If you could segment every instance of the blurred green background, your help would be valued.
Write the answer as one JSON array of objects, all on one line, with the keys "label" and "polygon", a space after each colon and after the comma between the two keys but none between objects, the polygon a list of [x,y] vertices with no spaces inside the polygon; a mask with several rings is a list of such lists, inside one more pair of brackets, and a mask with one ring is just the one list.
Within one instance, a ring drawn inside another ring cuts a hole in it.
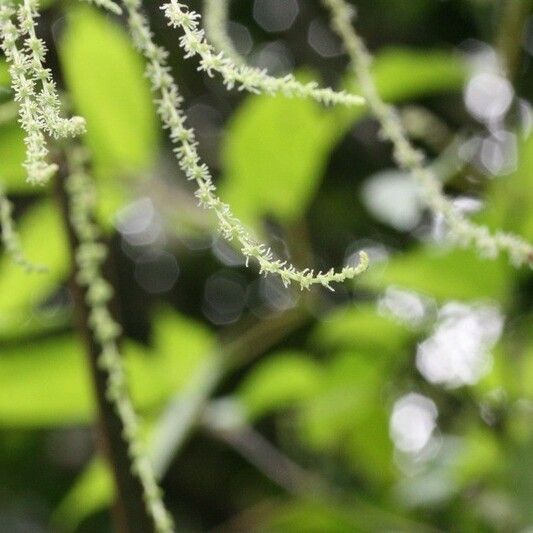
[{"label": "blurred green background", "polygon": [[[197,207],[190,185],[179,172],[154,113],[141,59],[133,51],[121,20],[75,2],[47,1],[40,22],[40,33],[50,45],[50,63],[74,111],[85,116],[99,194],[99,216],[110,244],[132,394],[147,422],[146,436],[179,531],[349,532],[354,531],[530,531],[533,526],[533,280],[530,269],[516,270],[504,260],[486,260],[451,245],[444,224],[423,209],[416,189],[393,164],[389,145],[381,143],[378,126],[363,110],[325,109],[312,102],[226,92],[218,79],[198,74],[195,59],[184,61],[177,47],[179,33],[168,29],[156,2],[145,2],[158,41],[172,50],[171,63],[184,97],[190,125],[197,129],[201,155],[212,168],[222,195],[250,227],[296,264],[324,269],[353,260],[358,250],[368,250],[373,266],[354,284],[303,294],[245,268],[240,254],[215,235],[211,216]],[[533,239],[533,68],[533,22],[529,0],[359,0],[356,24],[375,55],[374,74],[383,98],[398,104],[410,135],[424,149],[457,206],[481,222]],[[97,457],[92,392],[82,346],[74,330],[72,304],[67,288],[70,255],[53,195],[28,187],[21,168],[24,152],[5,65],[0,59],[0,180],[14,201],[22,240],[31,259],[48,266],[48,273],[27,275],[0,255],[0,532],[109,531],[113,489],[107,470]],[[296,70],[299,77],[358,89],[320,3],[307,0],[236,0],[231,3],[230,35],[248,62],[279,75]],[[510,65],[510,81],[501,75],[504,64]]]}]

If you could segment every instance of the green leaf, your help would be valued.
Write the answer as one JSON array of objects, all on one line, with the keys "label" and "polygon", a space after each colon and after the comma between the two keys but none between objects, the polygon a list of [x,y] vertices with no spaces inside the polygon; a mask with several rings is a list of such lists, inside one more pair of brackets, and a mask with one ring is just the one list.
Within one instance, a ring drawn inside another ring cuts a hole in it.
[{"label": "green leaf", "polygon": [[[352,126],[366,114],[365,108],[342,108],[326,109],[311,101],[264,96],[251,96],[246,98],[231,120],[226,130],[222,151],[224,181],[221,190],[222,196],[234,207],[236,214],[251,224],[256,224],[262,216],[273,215],[283,222],[290,223],[302,217],[318,189],[333,148]],[[375,60],[374,71],[378,87],[385,100],[396,102],[460,88],[465,78],[465,67],[455,56],[439,51],[420,52],[400,49],[386,51]],[[349,84],[352,91],[360,91],[354,84]]]},{"label": "green leaf", "polygon": [[19,221],[18,228],[23,248],[30,261],[48,268],[46,273],[27,273],[12,262],[10,257],[3,255],[0,259],[0,324],[4,321],[12,322],[10,314],[27,310],[29,315],[32,308],[40,304],[59,284],[67,275],[69,268],[69,256],[64,228],[58,208],[49,200],[43,200],[28,209]]},{"label": "green leaf", "polygon": [[373,69],[376,84],[381,95],[386,101],[399,102],[428,96],[434,94],[446,92],[453,92],[462,88],[467,76],[467,70],[465,62],[456,55],[440,50],[420,50],[401,48],[391,48],[382,52],[376,57]]},{"label": "green leaf", "polygon": [[[92,391],[88,385],[88,371],[82,346],[74,335],[70,334],[45,339],[40,341],[15,344],[3,350],[0,360],[0,427],[5,426],[29,428],[71,425],[75,423],[88,423],[92,418]],[[131,393],[138,408],[146,411],[158,408],[185,384],[198,365],[212,350],[212,336],[206,328],[177,314],[164,311],[158,314],[155,319],[154,349],[150,349],[132,342],[124,342],[123,347],[126,369],[129,377]]]},{"label": "green leaf", "polygon": [[352,509],[348,510],[331,506],[321,501],[290,501],[282,503],[274,508],[270,514],[265,517],[265,523],[259,525],[258,530],[270,533],[300,533],[304,531],[312,533],[345,533],[349,531],[356,532],[360,531],[366,517],[358,517],[356,512],[352,513]]},{"label": "green leaf", "polygon": [[461,486],[469,486],[476,484],[483,483],[487,477],[491,476],[500,469],[503,462],[503,454],[499,444],[493,432],[488,431],[484,428],[473,428],[466,436],[462,444],[459,455],[454,462],[452,469],[452,473],[456,482]]},{"label": "green leaf", "polygon": [[3,91],[4,89],[7,91],[9,90],[10,82],[10,78],[9,76],[7,63],[3,60],[0,60],[0,90]]},{"label": "green leaf", "polygon": [[170,310],[162,310],[155,315],[153,323],[153,344],[154,348],[152,352],[142,349],[138,346],[130,349],[127,367],[131,377],[131,393],[136,403],[145,408],[152,408],[160,406],[170,397],[182,389],[202,361],[211,354],[214,348],[214,337],[205,326]]},{"label": "green leaf", "polygon": [[33,186],[26,181],[26,172],[22,165],[25,158],[25,149],[23,132],[15,121],[0,125],[0,182],[7,192],[16,194],[27,193],[35,193],[43,190]]},{"label": "green leaf", "polygon": [[429,530],[415,522],[401,516],[398,511],[392,512],[367,503],[364,496],[358,491],[357,496],[342,502],[338,499],[321,496],[317,498],[310,497],[303,500],[285,500],[281,501],[270,509],[259,523],[256,529],[268,533],[299,533],[303,531],[311,533],[342,533],[351,532],[355,533],[385,531],[404,533],[421,533]]},{"label": "green leaf", "polygon": [[337,349],[355,349],[359,351],[367,351],[377,358],[389,355],[397,359],[399,355],[406,350],[407,344],[413,337],[413,332],[397,321],[393,319],[379,314],[375,304],[359,303],[337,309],[328,315],[316,326],[311,338],[313,344],[330,350]]},{"label": "green leaf", "polygon": [[[403,48],[391,48],[383,51],[375,58],[372,68],[373,77],[380,96],[388,103],[400,103],[437,94],[456,91],[461,89],[467,77],[467,71],[466,64],[459,57],[440,50],[419,50]],[[366,114],[366,108],[353,108],[345,110],[338,108],[334,111],[339,115],[339,128],[350,128],[354,122]],[[349,73],[345,78],[344,87],[351,92],[360,93],[360,88],[353,74]]]},{"label": "green leaf", "polygon": [[24,342],[31,338],[54,334],[55,332],[64,331],[70,326],[71,320],[70,312],[66,308],[38,309],[22,308],[18,311],[13,310],[8,313],[0,313],[0,342]]},{"label": "green leaf", "polygon": [[143,66],[126,33],[116,24],[95,10],[85,6],[75,6],[69,12],[68,25],[59,45],[59,53],[67,84],[76,112],[85,117],[88,125],[87,140],[93,154],[98,175],[114,176],[131,172],[137,172],[153,163],[158,147],[158,130],[148,83],[143,74]]},{"label": "green leaf", "polygon": [[244,380],[239,388],[238,394],[250,418],[255,419],[278,410],[292,406],[310,397],[319,389],[322,379],[322,370],[319,364],[312,360],[308,354],[293,352],[283,352],[272,355],[255,367],[251,373]]},{"label": "green leaf", "polygon": [[3,348],[0,363],[0,427],[41,427],[72,424],[80,422],[88,422],[92,417],[93,409],[92,392],[82,346],[72,335],[63,335],[54,338]]},{"label": "green leaf", "polygon": [[506,259],[488,260],[480,258],[475,251],[456,249],[451,251],[430,247],[421,247],[412,251],[394,256],[385,265],[370,270],[360,281],[367,286],[380,291],[390,285],[394,285],[430,296],[442,301],[451,299],[468,300],[489,298],[505,303],[510,296],[513,285],[512,269]]},{"label": "green leaf", "polygon": [[533,187],[533,137],[529,137],[520,143],[519,150],[520,157],[518,168],[511,175],[497,177],[491,181],[486,198],[486,209],[479,216],[480,221],[495,229],[505,230],[521,236],[530,241],[533,240],[533,195],[523,193],[527,191],[531,191]]},{"label": "green leaf", "polygon": [[354,351],[340,353],[331,362],[325,373],[322,389],[303,405],[301,411],[301,437],[312,448],[323,453],[340,453],[346,464],[377,486],[386,485],[394,479],[395,471],[392,462],[392,445],[388,433],[388,413],[383,401],[383,397],[390,373],[377,358],[373,359]]},{"label": "green leaf", "polygon": [[62,500],[54,512],[52,518],[52,523],[62,531],[75,531],[85,519],[107,506],[112,499],[114,494],[114,490],[113,481],[109,470],[101,459],[98,458],[91,461],[88,466],[77,479],[73,486]]},{"label": "green leaf", "polygon": [[[521,394],[526,398],[533,399],[533,342],[531,342],[521,355],[519,372],[518,375],[518,381]],[[528,318],[533,321],[533,315]]]},{"label": "green leaf", "polygon": [[273,215],[285,222],[297,221],[304,213],[310,201],[315,194],[324,171],[331,145],[334,124],[329,114],[313,101],[280,97],[259,96],[247,98],[232,118],[228,126],[222,151],[225,180],[222,190],[222,197],[230,203],[239,217],[254,224],[261,215]]}]

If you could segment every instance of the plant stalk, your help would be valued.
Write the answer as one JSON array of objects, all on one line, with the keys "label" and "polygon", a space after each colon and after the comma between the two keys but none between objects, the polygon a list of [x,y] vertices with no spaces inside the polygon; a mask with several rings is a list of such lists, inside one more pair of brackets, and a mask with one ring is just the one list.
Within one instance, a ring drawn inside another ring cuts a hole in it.
[{"label": "plant stalk", "polygon": [[72,273],[69,285],[74,304],[76,317],[76,328],[84,343],[95,396],[97,410],[98,444],[101,453],[107,460],[116,486],[116,502],[113,515],[116,530],[121,533],[150,533],[154,531],[151,519],[146,511],[141,484],[136,476],[132,473],[127,444],[123,436],[123,425],[112,404],[106,397],[108,374],[98,366],[98,361],[101,348],[95,338],[89,325],[89,311],[86,301],[86,290],[76,281],[78,269],[76,265],[75,256],[79,243],[71,221],[72,216],[66,184],[69,171],[65,158],[61,158],[59,169],[55,182],[55,193],[67,234],[72,264]]}]

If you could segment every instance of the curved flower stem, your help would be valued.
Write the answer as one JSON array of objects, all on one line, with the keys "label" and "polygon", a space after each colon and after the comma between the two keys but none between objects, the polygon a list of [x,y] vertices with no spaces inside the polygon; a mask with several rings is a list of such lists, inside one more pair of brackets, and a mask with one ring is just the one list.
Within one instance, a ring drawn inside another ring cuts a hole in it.
[{"label": "curved flower stem", "polygon": [[371,73],[370,67],[372,59],[363,42],[352,26],[352,8],[343,0],[321,0],[331,13],[332,26],[343,42],[360,85],[363,94],[371,111],[381,124],[383,136],[392,143],[394,150],[394,157],[399,167],[409,172],[412,177],[420,186],[427,206],[436,214],[441,215],[446,222],[452,234],[459,244],[465,247],[471,246],[475,248],[485,257],[493,258],[502,252],[507,253],[512,263],[518,267],[525,264],[533,267],[533,245],[518,236],[500,231],[492,232],[486,227],[474,223],[457,211],[450,200],[444,194],[441,183],[435,174],[425,163],[425,156],[413,146],[405,132],[395,108],[385,103],[380,96]]},{"label": "curved flower stem", "polygon": [[341,91],[337,92],[329,88],[320,88],[316,82],[303,84],[298,81],[290,74],[281,78],[268,75],[266,71],[251,67],[244,64],[236,65],[224,52],[218,51],[206,40],[204,30],[200,29],[199,24],[201,16],[176,0],[170,2],[160,7],[164,12],[170,26],[181,29],[183,35],[178,42],[185,52],[185,58],[197,55],[201,58],[199,70],[205,71],[210,77],[216,73],[220,74],[226,87],[230,90],[236,87],[240,90],[246,91],[256,94],[262,93],[271,95],[279,93],[289,97],[311,98],[325,105],[334,104],[338,105],[357,106],[364,104],[364,99],[360,96]]},{"label": "curved flower stem", "polygon": [[205,30],[208,38],[213,44],[216,50],[222,52],[236,65],[245,65],[245,60],[235,48],[227,30],[229,19],[229,4],[228,0],[204,0],[204,4],[203,17]]},{"label": "curved flower stem", "polygon": [[201,205],[216,215],[220,232],[229,241],[237,241],[248,265],[251,258],[258,262],[261,274],[277,274],[286,286],[293,282],[297,284],[303,289],[308,289],[315,284],[331,289],[331,284],[354,278],[366,270],[368,266],[368,255],[361,251],[359,264],[355,266],[345,266],[341,271],[315,272],[309,269],[299,270],[286,261],[276,259],[270,248],[257,241],[236,217],[232,212],[230,206],[221,201],[216,192],[209,169],[200,159],[194,130],[186,127],[186,118],[181,108],[182,99],[177,86],[169,71],[166,60],[168,52],[154,43],[152,34],[141,8],[141,0],[122,0],[128,16],[129,26],[136,46],[144,56],[147,62],[147,75],[151,82],[158,113],[164,126],[169,132],[170,139],[175,145],[174,151],[182,170],[188,178],[196,183],[197,189],[196,195]]}]

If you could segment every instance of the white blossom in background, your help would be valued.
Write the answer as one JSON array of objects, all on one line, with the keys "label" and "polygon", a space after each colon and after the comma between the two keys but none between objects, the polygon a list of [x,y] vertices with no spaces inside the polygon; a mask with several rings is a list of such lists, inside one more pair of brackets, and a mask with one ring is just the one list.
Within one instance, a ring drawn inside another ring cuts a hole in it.
[{"label": "white blossom in background", "polygon": [[411,180],[406,173],[398,170],[387,170],[370,177],[363,186],[362,197],[365,206],[376,219],[400,231],[411,231],[418,225],[422,217],[424,206],[420,195],[419,186]]},{"label": "white blossom in background", "polygon": [[498,120],[501,120],[509,109],[514,99],[514,91],[510,82],[504,77],[492,72],[480,72],[472,77],[465,89],[464,98],[466,106],[470,113],[479,120],[486,123],[491,123]]},{"label": "white blossom in background", "polygon": [[430,399],[422,395],[415,393],[409,393],[395,402],[390,421],[389,429],[390,435],[398,451],[409,454],[416,455],[423,451],[430,442],[437,425],[438,410],[434,402]]},{"label": "white blossom in background", "polygon": [[384,294],[378,301],[378,309],[381,314],[390,316],[407,325],[413,327],[418,327],[427,320],[436,305],[433,300],[415,292],[391,286],[387,288]]},{"label": "white blossom in background", "polygon": [[418,346],[416,362],[418,370],[430,382],[453,388],[465,385],[472,385],[476,383],[490,370],[492,363],[491,349],[501,336],[504,322],[504,318],[496,307],[488,306],[470,306],[459,303],[453,302],[444,306],[439,313],[436,326],[432,335]]}]

